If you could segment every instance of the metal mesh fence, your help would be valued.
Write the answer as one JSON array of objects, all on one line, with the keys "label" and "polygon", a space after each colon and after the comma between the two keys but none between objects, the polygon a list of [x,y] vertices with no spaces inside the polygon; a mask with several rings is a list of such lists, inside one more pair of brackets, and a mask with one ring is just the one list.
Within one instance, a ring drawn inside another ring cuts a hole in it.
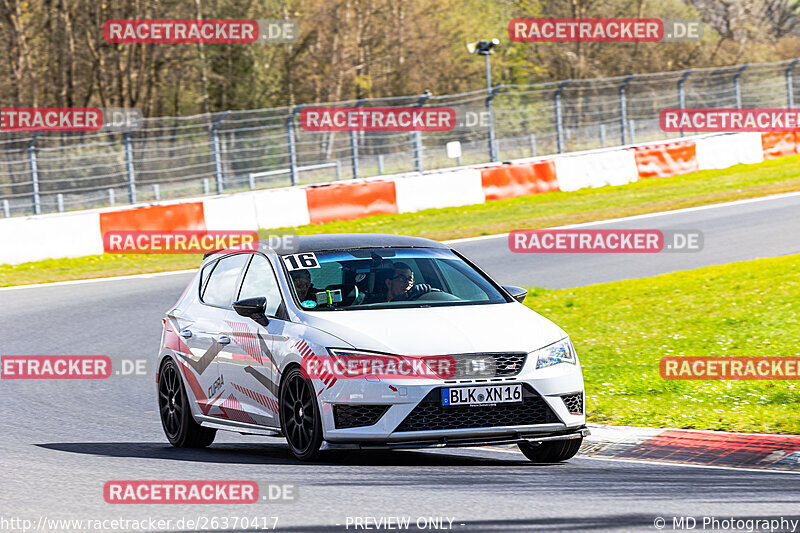
[{"label": "metal mesh fence", "polygon": [[[147,118],[132,132],[0,133],[0,216],[13,216],[101,207],[120,204],[373,176],[490,162],[489,138],[495,138],[495,159],[504,160],[663,139],[673,135],[662,132],[657,119],[662,108],[793,107],[799,96],[791,75],[799,59],[778,62],[619,77],[504,86],[453,95],[420,95],[318,104],[314,107],[406,107],[421,106],[454,108],[458,120],[455,129],[443,132],[314,132],[302,130],[299,120],[302,106],[225,112],[185,117]],[[459,140],[463,155],[456,160],[447,158],[445,144]]]}]

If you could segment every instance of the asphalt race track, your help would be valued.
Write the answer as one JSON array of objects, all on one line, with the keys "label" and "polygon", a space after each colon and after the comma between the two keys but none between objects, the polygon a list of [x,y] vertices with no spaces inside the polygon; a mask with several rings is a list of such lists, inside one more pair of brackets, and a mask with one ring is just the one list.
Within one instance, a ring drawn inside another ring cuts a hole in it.
[{"label": "asphalt race track", "polygon": [[615,221],[595,222],[573,226],[590,229],[623,229],[700,230],[704,238],[704,248],[699,252],[637,254],[553,254],[511,253],[508,248],[508,238],[503,236],[469,239],[454,242],[453,246],[503,284],[526,286],[538,286],[554,289],[651,276],[669,272],[694,269],[706,266],[800,253],[800,192],[727,204],[721,204],[626,218]]},{"label": "asphalt race track", "polygon": [[[282,440],[220,433],[215,444],[208,450],[178,450],[169,446],[159,425],[152,372],[149,377],[117,377],[95,381],[2,381],[1,453],[3,470],[0,486],[0,528],[4,518],[41,519],[171,518],[173,530],[181,517],[278,517],[278,531],[340,531],[355,517],[398,517],[451,519],[454,531],[517,531],[530,528],[551,531],[601,530],[654,531],[656,517],[665,517],[670,531],[673,516],[695,516],[700,531],[702,517],[776,518],[800,515],[800,478],[796,474],[576,458],[563,465],[533,466],[521,454],[499,449],[459,449],[348,454],[324,464],[302,464],[292,459]],[[504,283],[561,287],[642,276],[721,263],[800,252],[800,195],[707,209],[692,210],[604,225],[608,227],[703,230],[705,250],[692,254],[558,255],[510,254],[504,237],[459,242],[456,247]],[[162,313],[177,299],[188,279],[187,273],[0,291],[0,355],[105,354],[114,358],[154,356],[158,344]],[[295,484],[299,495],[297,501],[246,505],[109,505],[102,499],[105,481],[134,479],[175,480],[236,479]]]}]

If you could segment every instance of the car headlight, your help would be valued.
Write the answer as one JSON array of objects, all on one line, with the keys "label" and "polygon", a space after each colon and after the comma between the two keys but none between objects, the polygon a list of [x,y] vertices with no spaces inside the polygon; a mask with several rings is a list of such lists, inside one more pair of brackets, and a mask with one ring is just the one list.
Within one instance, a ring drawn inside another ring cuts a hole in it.
[{"label": "car headlight", "polygon": [[562,363],[577,364],[577,356],[569,337],[543,348],[532,353],[537,357],[536,369],[539,369]]}]

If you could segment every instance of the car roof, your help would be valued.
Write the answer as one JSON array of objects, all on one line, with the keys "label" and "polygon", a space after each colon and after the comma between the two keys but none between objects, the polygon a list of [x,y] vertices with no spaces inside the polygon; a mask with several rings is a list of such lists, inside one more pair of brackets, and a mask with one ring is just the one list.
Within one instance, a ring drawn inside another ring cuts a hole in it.
[{"label": "car roof", "polygon": [[431,248],[448,249],[448,246],[437,241],[429,239],[388,234],[358,233],[338,234],[304,235],[299,236],[298,253],[348,249],[371,248],[408,247],[415,248]]},{"label": "car roof", "polygon": [[[437,241],[429,239],[389,234],[361,233],[353,233],[349,234],[336,234],[302,235],[298,236],[298,246],[292,249],[291,253],[316,252],[322,251],[371,248],[393,248],[397,247],[418,248],[428,248],[449,249],[448,246]],[[217,250],[204,254],[203,261],[217,254],[224,250]],[[276,252],[280,255],[287,255],[286,253]]]}]

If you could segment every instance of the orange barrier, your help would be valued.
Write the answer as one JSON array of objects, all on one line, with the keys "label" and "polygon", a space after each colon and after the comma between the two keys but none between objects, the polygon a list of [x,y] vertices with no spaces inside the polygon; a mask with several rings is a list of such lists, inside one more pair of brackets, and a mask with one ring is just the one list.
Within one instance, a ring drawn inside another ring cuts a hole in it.
[{"label": "orange barrier", "polygon": [[634,148],[636,163],[640,178],[657,178],[668,177],[698,171],[695,142],[691,141],[678,141],[672,143],[643,146]]},{"label": "orange barrier", "polygon": [[795,132],[771,132],[767,133],[762,133],[761,136],[764,159],[773,159],[786,156],[795,155],[798,153],[797,136]]},{"label": "orange barrier", "polygon": [[379,180],[366,180],[307,187],[306,191],[309,216],[311,223],[318,224],[336,220],[349,220],[377,214],[398,214],[395,185],[393,181]]},{"label": "orange barrier", "polygon": [[100,225],[101,235],[113,230],[206,230],[203,206],[202,202],[190,202],[167,205],[150,206],[125,210],[100,213]]},{"label": "orange barrier", "polygon": [[554,163],[551,159],[530,163],[504,164],[499,166],[480,169],[482,185],[486,200],[498,200],[559,190]]}]

